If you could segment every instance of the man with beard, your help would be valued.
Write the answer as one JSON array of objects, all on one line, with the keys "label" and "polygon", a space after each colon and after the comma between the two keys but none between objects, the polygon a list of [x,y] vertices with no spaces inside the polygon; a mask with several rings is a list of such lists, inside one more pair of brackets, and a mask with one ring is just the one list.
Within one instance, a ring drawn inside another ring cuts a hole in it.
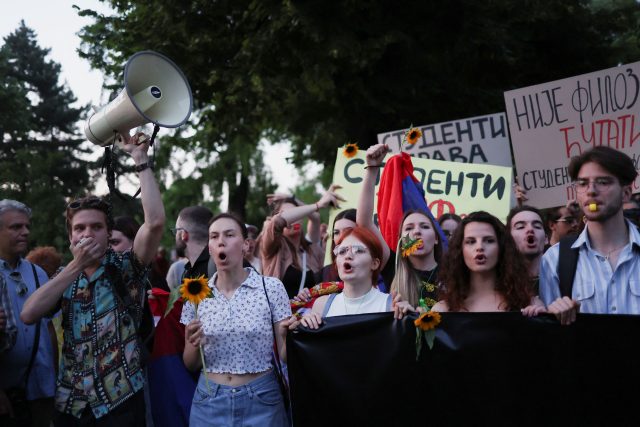
[{"label": "man with beard", "polygon": [[632,185],[637,175],[633,162],[626,154],[605,146],[599,146],[571,159],[568,170],[574,184],[578,202],[584,213],[587,223],[584,230],[571,245],[571,250],[577,251],[577,262],[573,280],[568,282],[568,288],[560,283],[559,262],[566,262],[569,256],[560,256],[562,242],[551,247],[543,257],[541,268],[540,294],[549,311],[555,314],[562,324],[575,322],[576,312],[607,314],[640,314],[640,231],[623,217],[623,204],[631,199]]},{"label": "man with beard", "polygon": [[507,228],[516,243],[518,250],[524,257],[528,266],[529,276],[533,282],[536,293],[538,292],[539,272],[540,264],[546,241],[546,235],[541,213],[535,208],[527,205],[515,207],[511,210],[507,218]]},{"label": "man with beard", "polygon": [[176,226],[174,230],[176,245],[176,250],[183,250],[188,261],[185,266],[183,278],[195,278],[202,275],[208,278],[212,272],[210,271],[209,262],[210,258],[208,248],[208,224],[213,215],[209,209],[203,206],[190,206],[181,210],[176,221]]}]

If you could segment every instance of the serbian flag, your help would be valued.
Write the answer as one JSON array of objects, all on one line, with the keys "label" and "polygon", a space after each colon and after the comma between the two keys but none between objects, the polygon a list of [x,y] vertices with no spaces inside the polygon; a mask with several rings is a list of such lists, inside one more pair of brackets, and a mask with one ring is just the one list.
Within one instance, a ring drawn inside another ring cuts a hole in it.
[{"label": "serbian flag", "polygon": [[147,369],[150,394],[151,410],[154,426],[161,427],[188,426],[191,406],[196,387],[199,372],[193,373],[187,370],[182,359],[185,338],[184,327],[180,322],[183,303],[182,299],[176,301],[171,311],[164,317],[168,301],[169,293],[159,288],[152,288],[153,298],[149,298],[149,304],[155,319],[159,319],[155,329],[155,333],[153,349]]},{"label": "serbian flag", "polygon": [[415,177],[413,173],[414,170],[410,156],[403,152],[389,158],[384,167],[379,186],[377,207],[379,228],[384,239],[391,250],[396,251],[398,246],[400,225],[405,212],[411,210],[418,210],[427,214],[436,226],[436,230],[443,244],[443,248],[446,249],[447,241],[438,223],[434,218],[426,203],[424,191],[421,184]]}]

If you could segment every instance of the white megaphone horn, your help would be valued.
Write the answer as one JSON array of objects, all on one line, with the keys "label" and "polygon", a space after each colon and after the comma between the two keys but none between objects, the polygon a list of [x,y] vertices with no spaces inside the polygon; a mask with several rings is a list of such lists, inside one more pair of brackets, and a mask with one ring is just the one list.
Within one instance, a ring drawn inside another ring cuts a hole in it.
[{"label": "white megaphone horn", "polygon": [[192,110],[192,93],[186,77],[173,61],[161,54],[151,51],[143,51],[135,54],[126,62],[124,73],[124,83],[125,87],[115,99],[92,115],[85,123],[85,135],[92,143],[105,147],[112,144],[117,134],[128,135],[130,130],[148,123],[152,123],[161,127],[175,128],[180,126],[188,120]]}]

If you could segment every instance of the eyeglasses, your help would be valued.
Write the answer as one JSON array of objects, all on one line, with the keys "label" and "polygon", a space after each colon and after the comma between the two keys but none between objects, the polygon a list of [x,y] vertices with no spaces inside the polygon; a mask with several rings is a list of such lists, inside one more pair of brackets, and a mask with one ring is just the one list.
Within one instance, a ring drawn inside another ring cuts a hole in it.
[{"label": "eyeglasses", "polygon": [[617,180],[613,177],[597,177],[592,181],[585,179],[577,179],[573,184],[573,185],[577,193],[585,193],[588,189],[591,183],[593,185],[595,192],[602,192],[608,190]]},{"label": "eyeglasses", "polygon": [[17,285],[17,293],[19,296],[23,296],[28,292],[28,288],[20,272],[18,271],[14,271],[9,274],[9,276]]},{"label": "eyeglasses", "polygon": [[186,229],[181,227],[176,227],[178,228],[170,228],[171,233],[175,236],[176,235],[178,231],[186,231]]},{"label": "eyeglasses", "polygon": [[566,216],[568,217],[562,217],[554,221],[555,222],[563,222],[571,224],[578,223],[578,219],[574,217],[570,216]]},{"label": "eyeglasses", "polygon": [[339,245],[334,248],[333,253],[336,257],[345,257],[350,250],[353,257],[365,254],[368,252],[367,246],[355,244],[357,245],[345,246],[347,245]]},{"label": "eyeglasses", "polygon": [[77,199],[69,203],[66,208],[70,209],[75,210],[83,208],[96,208],[100,210],[105,210],[109,208],[109,203],[98,197],[91,196],[85,198]]}]

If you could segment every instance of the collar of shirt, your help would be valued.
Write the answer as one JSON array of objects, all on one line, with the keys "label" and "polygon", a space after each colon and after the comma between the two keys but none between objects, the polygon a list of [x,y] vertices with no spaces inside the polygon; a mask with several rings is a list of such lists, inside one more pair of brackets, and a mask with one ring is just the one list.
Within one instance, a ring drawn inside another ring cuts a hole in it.
[{"label": "collar of shirt", "polygon": [[4,270],[11,271],[18,270],[23,262],[23,258],[21,256],[17,261],[15,269],[11,267],[9,263],[3,259],[0,259],[0,267]]},{"label": "collar of shirt", "polygon": [[[262,286],[262,282],[261,277],[253,268],[249,267],[244,267],[244,270],[250,273],[240,286],[246,286],[254,289],[258,288]],[[217,278],[218,273],[216,272],[212,277],[209,282],[210,288],[217,290],[217,286],[216,288],[215,285]]]},{"label": "collar of shirt", "polygon": [[[629,241],[635,249],[640,249],[640,232],[636,226],[628,220],[624,220],[626,221],[629,232]],[[592,249],[588,235],[588,223],[571,247],[575,249],[585,244],[587,248],[590,252]]]}]

